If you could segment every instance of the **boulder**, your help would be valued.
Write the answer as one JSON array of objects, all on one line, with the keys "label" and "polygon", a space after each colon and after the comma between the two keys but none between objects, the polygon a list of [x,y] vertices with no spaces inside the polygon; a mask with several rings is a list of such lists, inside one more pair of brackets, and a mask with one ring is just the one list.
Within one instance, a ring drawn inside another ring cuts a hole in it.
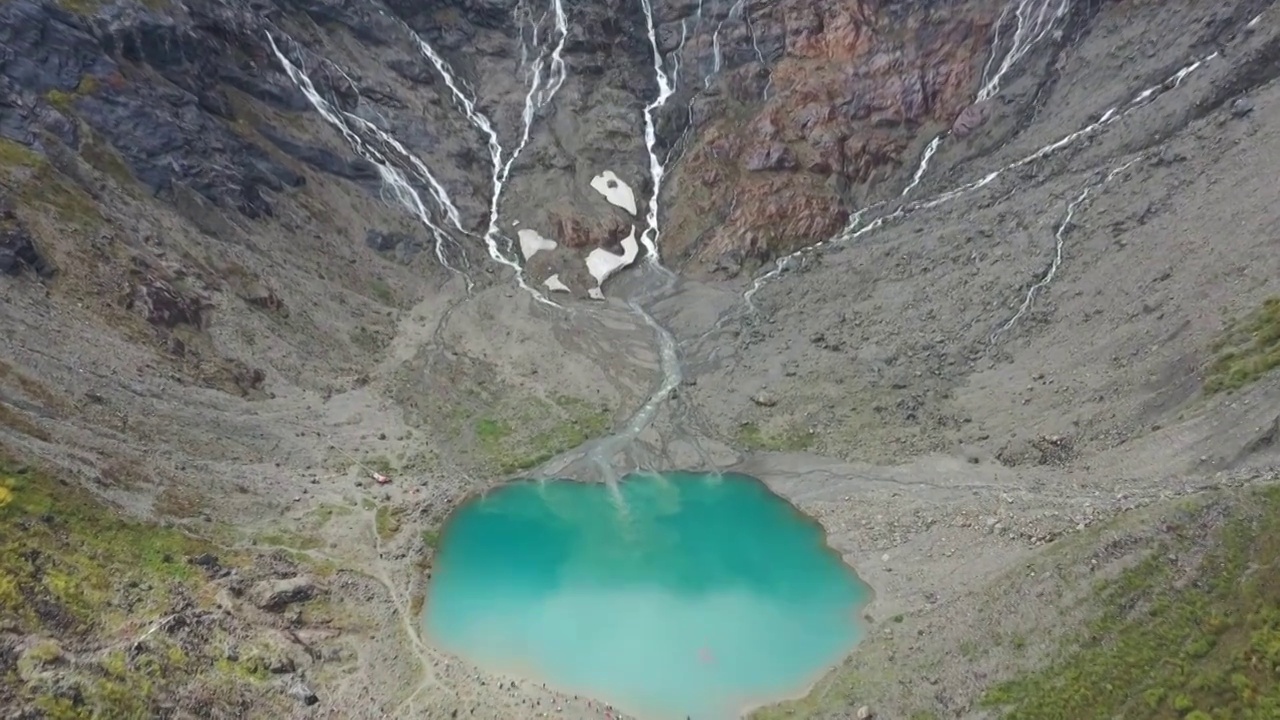
[{"label": "boulder", "polygon": [[291,578],[276,580],[265,580],[254,585],[250,594],[255,605],[261,609],[273,612],[277,612],[292,604],[306,601],[314,597],[316,590],[315,582],[309,577],[302,574]]}]

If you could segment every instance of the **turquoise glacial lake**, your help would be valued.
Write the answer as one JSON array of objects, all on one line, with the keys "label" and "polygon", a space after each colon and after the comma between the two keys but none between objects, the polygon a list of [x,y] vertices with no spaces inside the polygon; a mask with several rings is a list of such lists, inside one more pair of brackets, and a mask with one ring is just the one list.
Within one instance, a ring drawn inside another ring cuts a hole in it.
[{"label": "turquoise glacial lake", "polygon": [[829,667],[839,662],[862,636],[861,611],[871,592],[826,544],[821,527],[748,475],[670,473],[628,476],[616,487],[567,481],[523,482],[507,485],[461,507],[445,526],[425,604],[425,628],[429,641],[484,668],[540,682],[571,693],[593,697],[641,718],[711,720],[738,718],[748,707],[801,694]]}]

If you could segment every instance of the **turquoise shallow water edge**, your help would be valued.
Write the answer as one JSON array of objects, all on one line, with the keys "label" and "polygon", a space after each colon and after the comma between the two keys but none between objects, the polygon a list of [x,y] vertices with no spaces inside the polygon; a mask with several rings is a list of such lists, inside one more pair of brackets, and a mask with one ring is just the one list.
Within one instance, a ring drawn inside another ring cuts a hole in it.
[{"label": "turquoise shallow water edge", "polygon": [[424,610],[425,631],[431,642],[485,667],[600,699],[641,718],[711,720],[735,719],[749,706],[796,695],[851,650],[862,635],[861,614],[871,591],[826,543],[820,526],[750,476],[732,474],[666,473],[659,475],[629,475],[615,487],[569,481],[517,481],[462,506],[445,526]]}]

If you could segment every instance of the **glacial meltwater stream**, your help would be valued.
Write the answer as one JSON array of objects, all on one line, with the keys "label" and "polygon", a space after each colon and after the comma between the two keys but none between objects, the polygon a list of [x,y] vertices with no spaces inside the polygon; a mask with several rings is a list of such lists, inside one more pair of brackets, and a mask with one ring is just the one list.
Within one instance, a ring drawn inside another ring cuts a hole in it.
[{"label": "glacial meltwater stream", "polygon": [[799,694],[850,650],[861,636],[861,609],[869,599],[869,590],[826,543],[821,528],[751,477],[731,474],[670,473],[626,476],[615,493],[603,483],[525,481],[507,485],[460,508],[446,526],[425,608],[426,633],[430,641],[493,671],[533,679],[568,692],[589,695],[643,718],[722,720],[739,717],[747,707]]}]

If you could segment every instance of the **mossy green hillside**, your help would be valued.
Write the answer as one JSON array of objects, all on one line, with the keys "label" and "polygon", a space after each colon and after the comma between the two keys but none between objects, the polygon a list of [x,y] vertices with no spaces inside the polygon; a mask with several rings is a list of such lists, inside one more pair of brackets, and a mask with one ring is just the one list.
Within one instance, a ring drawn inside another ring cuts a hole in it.
[{"label": "mossy green hillside", "polygon": [[[196,590],[197,569],[186,562],[186,557],[208,551],[207,545],[178,531],[124,519],[80,489],[37,472],[13,470],[11,465],[0,466],[0,613],[26,627],[37,627],[54,617],[65,631],[109,630],[134,618],[161,613],[179,590]],[[152,589],[127,603],[116,602],[131,588],[145,584]]]},{"label": "mossy green hillside", "polygon": [[1255,381],[1280,366],[1280,297],[1270,297],[1261,306],[1243,318],[1228,325],[1222,336],[1212,348],[1216,356],[1208,368],[1204,384],[1205,393],[1213,393],[1239,389]]},{"label": "mossy green hillside", "polygon": [[[225,634],[215,627],[205,629],[200,642],[186,642],[175,627],[189,627],[187,618],[212,605],[216,588],[189,558],[217,549],[180,531],[129,520],[79,487],[0,459],[0,625],[10,638],[29,638],[18,646],[19,660],[7,673],[0,665],[0,695],[16,709],[25,708],[47,718],[158,717],[172,697],[198,692],[212,710],[234,712],[242,698],[258,692],[234,665],[223,673],[211,655],[224,646]],[[242,561],[223,552],[218,554],[221,564],[233,566]]]},{"label": "mossy green hillside", "polygon": [[1200,559],[1189,567],[1180,561],[1204,545],[1201,529],[1215,510],[1211,507],[1118,578],[1101,583],[1096,594],[1100,611],[1057,661],[1041,670],[1000,685],[986,694],[985,703],[1012,720],[1074,720],[1085,717],[1121,717],[1134,720],[1260,720],[1280,717],[1280,488],[1271,487],[1233,505],[1235,517],[1216,530]]},{"label": "mossy green hillside", "polygon": [[379,540],[386,541],[394,538],[401,528],[402,508],[397,508],[387,504],[379,505],[375,513],[375,530]]},{"label": "mossy green hillside", "polygon": [[805,697],[775,705],[763,707],[751,712],[749,716],[750,720],[782,720],[802,718],[835,717],[833,713],[837,713],[857,704],[860,698],[864,696],[865,686],[863,679],[846,668],[840,667],[827,674]]},{"label": "mossy green hillside", "polygon": [[87,74],[82,76],[76,87],[70,91],[50,90],[44,95],[47,101],[61,112],[68,115],[73,109],[74,103],[77,98],[92,94],[97,91],[100,86],[100,82],[96,77]]}]

